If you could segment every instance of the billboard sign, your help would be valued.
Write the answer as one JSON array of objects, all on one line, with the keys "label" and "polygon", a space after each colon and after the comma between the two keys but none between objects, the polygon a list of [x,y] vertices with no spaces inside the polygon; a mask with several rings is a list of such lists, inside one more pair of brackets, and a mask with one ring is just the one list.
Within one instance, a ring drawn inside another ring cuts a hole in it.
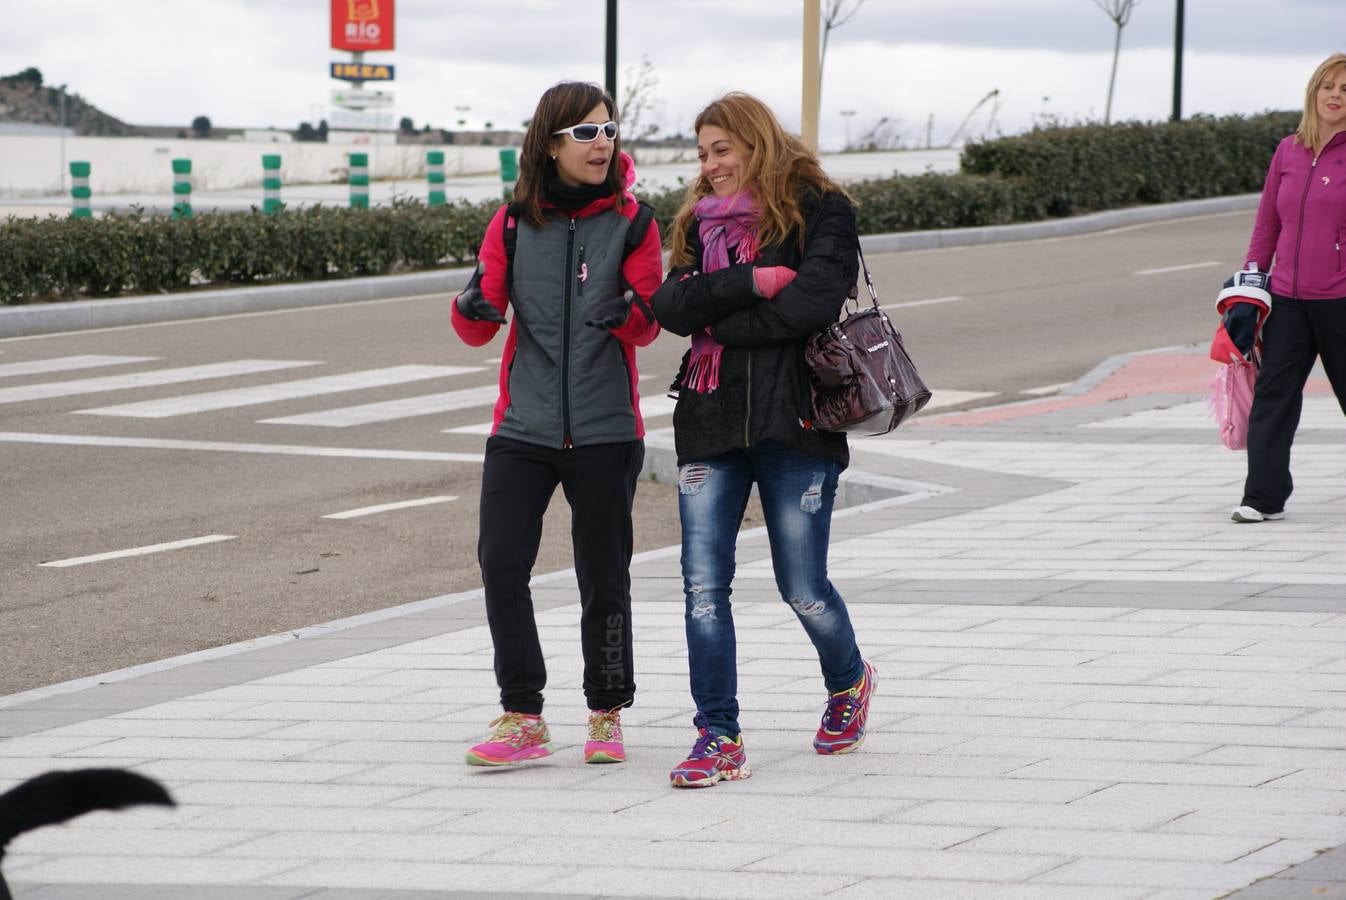
[{"label": "billboard sign", "polygon": [[394,49],[394,0],[331,0],[331,47],[338,50],[353,51],[390,51]]},{"label": "billboard sign", "polygon": [[329,66],[330,78],[354,82],[373,81],[392,81],[394,77],[394,65],[345,62],[331,62]]},{"label": "billboard sign", "polygon": [[331,101],[334,106],[346,109],[386,108],[392,107],[394,101],[393,94],[388,91],[360,89],[333,89],[331,93]]}]

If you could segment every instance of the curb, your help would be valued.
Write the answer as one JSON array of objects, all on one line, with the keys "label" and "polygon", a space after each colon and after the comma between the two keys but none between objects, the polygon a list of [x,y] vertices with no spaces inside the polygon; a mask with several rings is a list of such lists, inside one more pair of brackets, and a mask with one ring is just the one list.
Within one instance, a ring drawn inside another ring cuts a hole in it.
[{"label": "curb", "polygon": [[458,290],[466,284],[474,268],[455,268],[396,275],[213,290],[104,300],[84,300],[58,303],[0,308],[0,338],[4,338],[202,318],[334,304],[440,294]]},{"label": "curb", "polygon": [[[465,286],[473,269],[467,267],[406,274],[255,287],[233,288],[121,299],[94,300],[0,308],[0,339],[91,329],[125,326],[361,301],[402,298],[453,292]],[[1248,194],[1108,211],[1071,218],[1009,225],[871,235],[860,238],[861,247],[872,254],[1029,240],[1084,234],[1137,224],[1255,208],[1261,194]]]},{"label": "curb", "polygon": [[863,249],[874,253],[930,249],[1051,238],[1089,233],[1143,223],[1257,208],[1261,194],[1243,194],[1231,196],[1106,211],[1068,218],[1008,225],[960,229],[948,229],[864,236],[859,240]]}]

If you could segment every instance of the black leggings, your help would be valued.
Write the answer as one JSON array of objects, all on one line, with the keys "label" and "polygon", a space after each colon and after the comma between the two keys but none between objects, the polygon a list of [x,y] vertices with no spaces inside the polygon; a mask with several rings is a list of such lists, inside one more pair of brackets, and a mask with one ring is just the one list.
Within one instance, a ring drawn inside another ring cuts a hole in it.
[{"label": "black leggings", "polygon": [[1242,503],[1265,513],[1281,513],[1293,489],[1290,467],[1291,446],[1302,412],[1303,388],[1319,355],[1339,404],[1346,414],[1346,298],[1331,300],[1301,300],[1275,296],[1270,314],[1263,329],[1263,357],[1250,414],[1247,449],[1248,471]]},{"label": "black leggings", "polygon": [[559,483],[572,510],[572,543],[581,604],[581,638],[584,661],[583,690],[590,710],[610,709],[631,703],[634,693],[629,566],[633,550],[632,505],[644,454],[643,440],[566,449],[553,449],[495,436],[487,441],[482,482],[478,554],[485,591],[486,612],[494,646],[495,669],[503,710],[540,715],[547,675],[528,584],[541,540],[543,516]]}]

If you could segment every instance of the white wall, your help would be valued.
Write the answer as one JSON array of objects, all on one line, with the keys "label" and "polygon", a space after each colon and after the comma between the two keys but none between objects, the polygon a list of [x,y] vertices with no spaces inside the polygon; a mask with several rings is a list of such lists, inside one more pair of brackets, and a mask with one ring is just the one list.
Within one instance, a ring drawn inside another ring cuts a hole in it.
[{"label": "white wall", "polygon": [[[446,174],[450,176],[499,172],[499,147],[425,147],[413,145],[352,147],[317,143],[251,143],[244,141],[96,137],[65,138],[66,183],[69,187],[68,162],[76,159],[92,164],[91,185],[94,195],[170,192],[172,181],[171,159],[184,157],[193,160],[193,188],[198,191],[219,190],[260,185],[262,174],[261,155],[279,153],[282,158],[282,181],[287,184],[344,181],[347,154],[352,148],[368,153],[373,177],[423,178],[425,153],[431,149],[444,150]],[[53,136],[0,135],[0,194],[22,197],[61,193],[61,138]]]}]

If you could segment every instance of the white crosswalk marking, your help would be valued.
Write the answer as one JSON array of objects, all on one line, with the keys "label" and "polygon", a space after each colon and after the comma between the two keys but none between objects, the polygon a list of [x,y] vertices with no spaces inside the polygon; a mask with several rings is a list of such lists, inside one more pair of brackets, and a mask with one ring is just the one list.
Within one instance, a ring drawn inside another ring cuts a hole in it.
[{"label": "white crosswalk marking", "polygon": [[229,362],[170,369],[156,370],[116,376],[107,376],[22,386],[0,389],[0,404],[162,385],[257,373],[319,364],[311,361],[259,360],[238,360]]},{"label": "white crosswalk marking", "polygon": [[372,459],[480,463],[483,459],[481,453],[469,453],[310,446],[295,445],[113,437],[106,436],[12,432],[0,432],[0,443],[36,444],[71,446],[133,448],[270,455],[307,456],[326,458]]},{"label": "white crosswalk marking", "polygon": [[0,377],[7,377],[49,373],[142,362],[149,362],[161,358],[157,357],[99,355],[80,355],[14,363],[0,364]]},{"label": "white crosswalk marking", "polygon": [[259,420],[264,423],[329,427],[347,427],[439,413],[493,404],[498,394],[498,386],[490,385],[481,387],[464,389],[297,415]]},{"label": "white crosswalk marking", "polygon": [[354,509],[322,516],[321,518],[339,520],[355,518],[386,512],[418,507],[453,501],[459,498],[453,495],[439,495],[411,500],[393,502]]},{"label": "white crosswalk marking", "polygon": [[110,560],[150,554],[237,539],[232,535],[213,534],[201,537],[91,555],[41,563],[42,567],[63,568]]},{"label": "white crosswalk marking", "polygon": [[[641,397],[640,402],[642,418],[647,422],[651,420],[672,414],[676,401],[664,395],[656,395],[652,397]],[[489,435],[493,426],[493,422],[486,422],[444,429],[444,433],[482,435]]]},{"label": "white crosswalk marking", "polygon": [[453,375],[476,370],[471,368],[447,366],[402,365],[253,387],[209,392],[78,411],[79,414],[144,418],[159,418],[269,403],[278,401],[392,385]]}]

